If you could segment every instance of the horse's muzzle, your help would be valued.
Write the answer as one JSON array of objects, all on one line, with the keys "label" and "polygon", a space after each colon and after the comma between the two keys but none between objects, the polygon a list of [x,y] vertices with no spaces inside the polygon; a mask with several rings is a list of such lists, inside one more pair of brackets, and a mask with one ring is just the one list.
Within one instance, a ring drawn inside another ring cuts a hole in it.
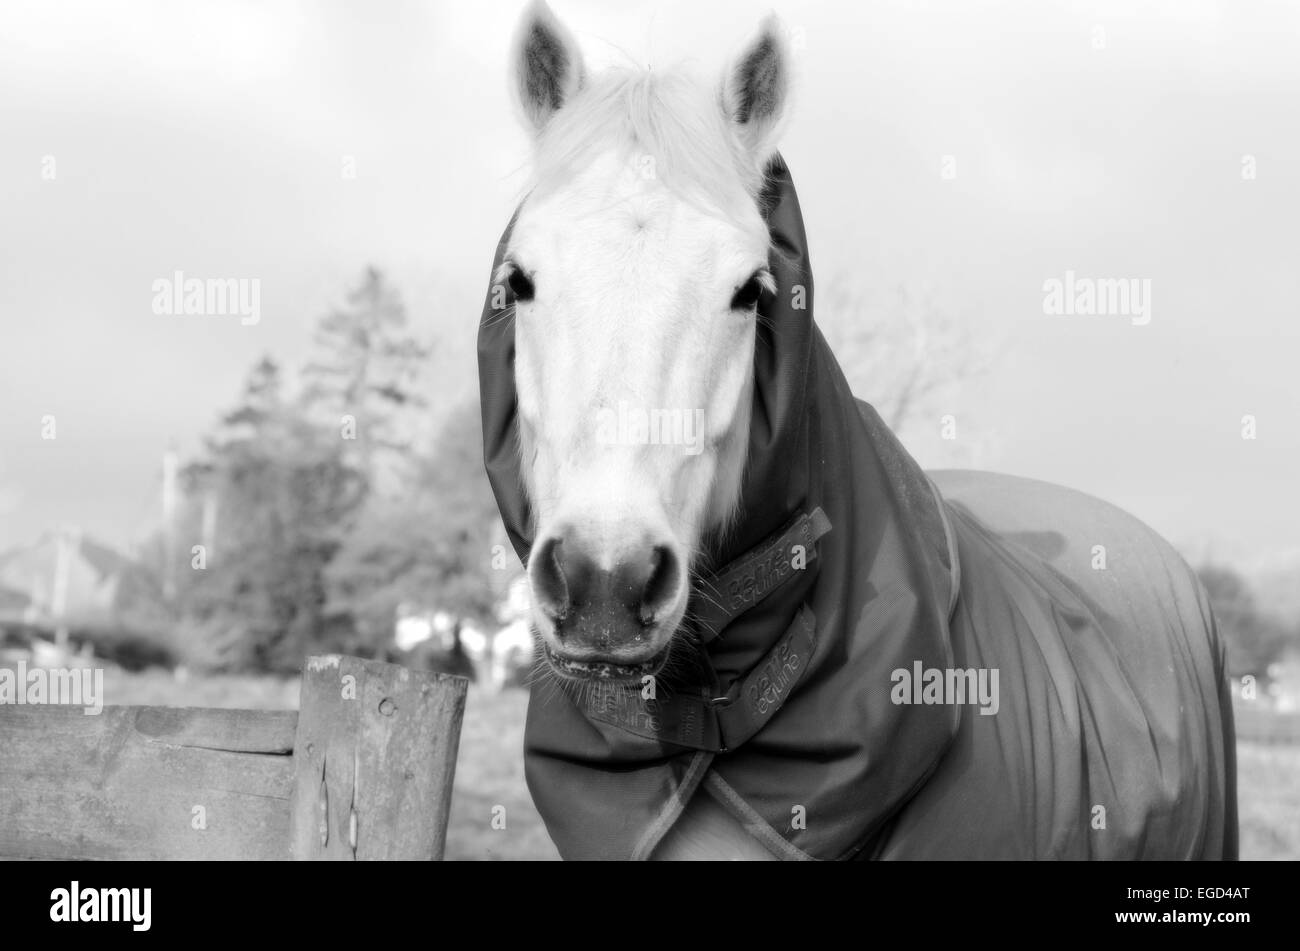
[{"label": "horse's muzzle", "polygon": [[567,676],[604,679],[626,679],[655,674],[664,661],[671,636],[679,620],[685,584],[681,561],[670,544],[646,543],[600,560],[573,530],[542,539],[530,560],[529,576],[549,661],[556,671]]}]

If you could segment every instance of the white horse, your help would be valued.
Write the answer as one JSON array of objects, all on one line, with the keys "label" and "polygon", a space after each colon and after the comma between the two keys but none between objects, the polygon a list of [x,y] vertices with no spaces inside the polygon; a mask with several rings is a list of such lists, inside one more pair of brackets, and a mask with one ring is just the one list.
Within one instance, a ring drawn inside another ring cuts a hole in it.
[{"label": "white horse", "polygon": [[[616,788],[644,834],[621,844],[618,854],[718,858],[806,857],[793,839],[831,856],[950,856],[1218,857],[1236,855],[1231,713],[1224,687],[1222,645],[1196,577],[1150,529],[1103,503],[1058,487],[987,474],[924,475],[870,409],[855,402],[808,314],[796,312],[768,269],[795,285],[785,252],[803,238],[763,185],[789,181],[774,157],[790,97],[790,56],[781,26],[772,18],[712,85],[675,72],[616,69],[589,76],[573,38],[541,1],[527,10],[513,50],[513,85],[534,146],[534,182],[502,247],[496,280],[513,291],[513,337],[495,330],[490,308],[480,329],[480,375],[485,384],[485,455],[508,529],[527,559],[533,618],[549,671],[565,681],[577,720],[540,709],[530,789],[552,795],[549,819],[579,855],[604,841],[578,821],[580,798]],[[698,627],[715,607],[734,623],[707,647],[713,678],[704,692],[641,704],[626,692],[663,670]],[[966,659],[959,673],[1004,669],[1018,686],[997,718],[961,712],[962,699],[921,698],[919,682]],[[1126,571],[1096,572],[1080,557],[1102,535]],[[844,828],[844,840],[802,823],[805,794]],[[812,339],[812,356],[765,360],[757,344]],[[817,402],[786,401],[804,363],[818,367]],[[815,505],[754,547],[770,516],[812,497]],[[629,812],[591,800],[612,836],[634,826]],[[817,442],[762,443],[794,418]],[[722,568],[702,561],[734,537],[749,547]],[[602,757],[614,767],[592,780],[570,767]],[[810,573],[790,555],[811,548],[824,552]],[[890,691],[891,678],[915,670],[916,690]],[[785,328],[760,332],[759,317],[785,312]],[[689,751],[662,764],[657,743]],[[629,781],[631,759],[658,778]],[[514,393],[491,390],[507,374]],[[766,641],[755,631],[780,621]],[[623,684],[617,696],[593,685]]]}]

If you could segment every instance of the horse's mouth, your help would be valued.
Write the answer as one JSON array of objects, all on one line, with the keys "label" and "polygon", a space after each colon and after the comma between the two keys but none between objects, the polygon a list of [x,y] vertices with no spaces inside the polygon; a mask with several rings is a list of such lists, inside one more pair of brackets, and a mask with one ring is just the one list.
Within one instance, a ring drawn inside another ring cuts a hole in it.
[{"label": "horse's mouth", "polygon": [[629,681],[640,681],[643,677],[656,675],[664,665],[668,655],[670,645],[666,645],[656,654],[643,661],[634,663],[624,663],[608,660],[591,659],[579,660],[562,657],[553,650],[549,644],[544,644],[544,651],[548,663],[555,672],[569,679],[594,680],[610,682]]}]

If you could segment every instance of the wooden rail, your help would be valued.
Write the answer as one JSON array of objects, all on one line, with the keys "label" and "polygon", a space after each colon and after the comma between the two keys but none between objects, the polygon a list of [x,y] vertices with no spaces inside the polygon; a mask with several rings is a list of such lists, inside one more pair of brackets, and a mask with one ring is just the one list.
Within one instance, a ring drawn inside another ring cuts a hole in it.
[{"label": "wooden rail", "polygon": [[438,859],[442,858],[467,680],[351,657],[331,655],[307,658],[299,713],[167,707],[105,707],[99,715],[88,715],[79,707],[0,704],[0,859]]}]

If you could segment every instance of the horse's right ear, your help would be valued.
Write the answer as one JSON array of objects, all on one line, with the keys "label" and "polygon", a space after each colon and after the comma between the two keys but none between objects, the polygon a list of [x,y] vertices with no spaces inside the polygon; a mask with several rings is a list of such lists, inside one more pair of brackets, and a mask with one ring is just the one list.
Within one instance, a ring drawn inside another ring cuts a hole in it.
[{"label": "horse's right ear", "polygon": [[584,69],[580,50],[572,35],[553,13],[545,0],[533,0],[523,15],[512,45],[511,66],[514,88],[524,115],[533,132],[540,132],[554,114],[578,92],[584,82]]}]

